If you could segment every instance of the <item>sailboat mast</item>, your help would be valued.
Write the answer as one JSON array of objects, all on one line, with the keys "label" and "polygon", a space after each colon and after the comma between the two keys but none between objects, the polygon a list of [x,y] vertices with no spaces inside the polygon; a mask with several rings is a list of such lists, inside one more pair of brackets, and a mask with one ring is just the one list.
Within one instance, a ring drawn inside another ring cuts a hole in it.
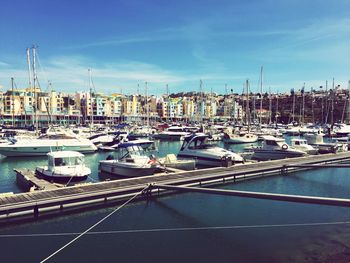
[{"label": "sailboat mast", "polygon": [[293,88],[293,96],[292,111],[292,123],[296,122],[295,121],[295,92]]},{"label": "sailboat mast", "polygon": [[331,126],[333,126],[334,122],[334,102],[335,92],[334,87],[335,89],[334,84],[334,79],[333,77],[332,86],[331,102]]},{"label": "sailboat mast", "polygon": [[14,79],[12,76],[11,80],[12,92],[11,101],[12,99],[11,105],[12,103],[12,128],[14,128],[15,121],[14,120],[15,111],[14,98]]},{"label": "sailboat mast", "polygon": [[249,81],[247,78],[246,83],[246,97],[247,95],[246,100],[246,122],[248,125],[248,131],[250,131],[250,119],[249,104]]},{"label": "sailboat mast", "polygon": [[262,120],[262,113],[263,97],[263,66],[261,66],[260,77],[260,117],[259,115],[260,119],[260,123],[259,124],[261,130]]},{"label": "sailboat mast", "polygon": [[36,85],[37,87],[37,80],[36,63],[36,47],[34,46],[32,47],[33,65],[33,84],[34,102],[34,107],[35,119],[35,123],[36,133],[38,133],[38,99]]},{"label": "sailboat mast", "polygon": [[305,82],[302,88],[302,125],[304,125],[305,119]]},{"label": "sailboat mast", "polygon": [[147,117],[146,121],[147,120],[146,124],[148,128],[149,126],[149,114],[148,99],[148,82],[145,82],[145,90],[146,104],[145,103],[146,107],[146,119]]},{"label": "sailboat mast", "polygon": [[348,106],[347,119],[347,123],[350,124],[350,79],[348,82]]},{"label": "sailboat mast", "polygon": [[[31,93],[29,94],[32,94],[32,76],[31,67],[30,54],[30,50],[28,47],[26,50],[27,63],[28,67],[28,84],[29,90]],[[25,109],[25,126],[27,123],[26,124],[27,117],[27,113]],[[32,116],[32,122],[34,121],[33,118],[33,113]]]},{"label": "sailboat mast", "polygon": [[271,125],[272,119],[272,100],[271,93],[271,89],[269,86],[269,125]]},{"label": "sailboat mast", "polygon": [[91,134],[91,130],[93,125],[93,108],[92,91],[92,82],[91,69],[88,69],[89,77],[89,85],[90,101],[90,132]]}]

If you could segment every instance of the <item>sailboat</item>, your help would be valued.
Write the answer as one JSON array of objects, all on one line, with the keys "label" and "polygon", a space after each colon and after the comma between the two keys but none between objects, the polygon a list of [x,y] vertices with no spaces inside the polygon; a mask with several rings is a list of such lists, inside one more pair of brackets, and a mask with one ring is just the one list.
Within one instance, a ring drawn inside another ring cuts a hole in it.
[{"label": "sailboat", "polygon": [[248,125],[248,129],[245,131],[240,130],[237,132],[233,132],[233,130],[231,129],[226,129],[224,132],[224,136],[223,140],[225,143],[234,144],[249,143],[253,143],[258,141],[258,136],[250,132],[250,119],[249,98],[249,82],[247,79],[246,84],[247,97],[246,108],[246,122]]}]

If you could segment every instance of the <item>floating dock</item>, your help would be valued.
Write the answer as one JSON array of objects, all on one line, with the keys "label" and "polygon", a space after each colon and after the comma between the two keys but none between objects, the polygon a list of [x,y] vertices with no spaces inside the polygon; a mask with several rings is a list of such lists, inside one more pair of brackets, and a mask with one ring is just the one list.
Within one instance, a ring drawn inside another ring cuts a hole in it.
[{"label": "floating dock", "polygon": [[19,187],[26,191],[31,191],[29,192],[40,190],[50,190],[57,189],[59,186],[56,184],[51,183],[46,180],[37,177],[34,171],[27,169],[13,169],[16,173],[16,181]]},{"label": "floating dock", "polygon": [[[147,185],[178,186],[186,187],[228,183],[278,174],[286,174],[290,172],[315,168],[338,167],[349,167],[344,164],[336,165],[335,164],[350,162],[350,152],[343,152],[343,153],[308,156],[304,157],[253,163],[236,165],[229,167],[210,168],[200,170],[179,172],[150,176],[119,180],[110,181],[74,186],[51,189],[45,187],[45,190],[11,195],[10,196],[0,197],[0,220],[9,222],[14,218],[21,216],[36,218],[48,212],[59,213],[63,211],[90,206],[98,204],[105,204],[123,200],[130,197],[143,190]],[[165,190],[150,188],[145,193],[146,195]],[[17,173],[23,173],[23,170],[17,170]]]}]

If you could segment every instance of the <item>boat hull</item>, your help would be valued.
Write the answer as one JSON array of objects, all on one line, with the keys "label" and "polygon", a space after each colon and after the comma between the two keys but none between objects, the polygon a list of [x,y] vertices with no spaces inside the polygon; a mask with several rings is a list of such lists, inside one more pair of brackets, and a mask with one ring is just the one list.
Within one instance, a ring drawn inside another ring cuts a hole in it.
[{"label": "boat hull", "polygon": [[129,165],[124,165],[123,163],[116,161],[100,161],[99,169],[102,173],[103,172],[119,176],[128,177],[137,177],[142,176],[153,175],[155,171],[157,168],[156,166],[144,167],[135,166]]},{"label": "boat hull", "polygon": [[289,158],[301,157],[305,155],[306,155],[306,153],[298,152],[287,151],[281,150],[275,150],[271,151],[265,150],[255,150],[254,153],[251,158],[257,160],[262,161],[271,160],[275,160]]},{"label": "boat hull", "polygon": [[61,174],[58,174],[52,173],[42,168],[38,167],[36,169],[36,173],[40,176],[44,178],[45,180],[57,182],[59,183],[76,182],[82,181],[86,180],[89,174],[82,175],[76,176],[69,176]]},{"label": "boat hull", "polygon": [[0,149],[0,154],[9,157],[15,157],[38,156],[46,156],[48,152],[52,151],[61,150],[63,149],[68,151],[75,151],[83,153],[90,153],[95,152],[97,148],[93,145],[67,145],[59,146],[43,145],[39,146],[17,145],[12,145],[2,146],[1,144]]}]

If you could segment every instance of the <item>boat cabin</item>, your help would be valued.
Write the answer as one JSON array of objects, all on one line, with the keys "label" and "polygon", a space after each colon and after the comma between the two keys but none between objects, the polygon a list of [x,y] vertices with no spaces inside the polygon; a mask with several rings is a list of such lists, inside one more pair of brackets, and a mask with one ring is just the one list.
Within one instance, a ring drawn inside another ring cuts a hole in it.
[{"label": "boat cabin", "polygon": [[202,133],[194,133],[190,135],[185,137],[184,140],[183,144],[180,150],[181,151],[185,149],[185,148],[192,149],[202,149],[211,147],[215,146],[214,144],[210,144],[208,141],[209,136]]},{"label": "boat cabin", "polygon": [[84,164],[84,155],[78,152],[70,151],[58,151],[56,152],[50,152],[46,155],[48,155],[48,169],[52,171],[55,167],[71,166],[75,166]]}]

